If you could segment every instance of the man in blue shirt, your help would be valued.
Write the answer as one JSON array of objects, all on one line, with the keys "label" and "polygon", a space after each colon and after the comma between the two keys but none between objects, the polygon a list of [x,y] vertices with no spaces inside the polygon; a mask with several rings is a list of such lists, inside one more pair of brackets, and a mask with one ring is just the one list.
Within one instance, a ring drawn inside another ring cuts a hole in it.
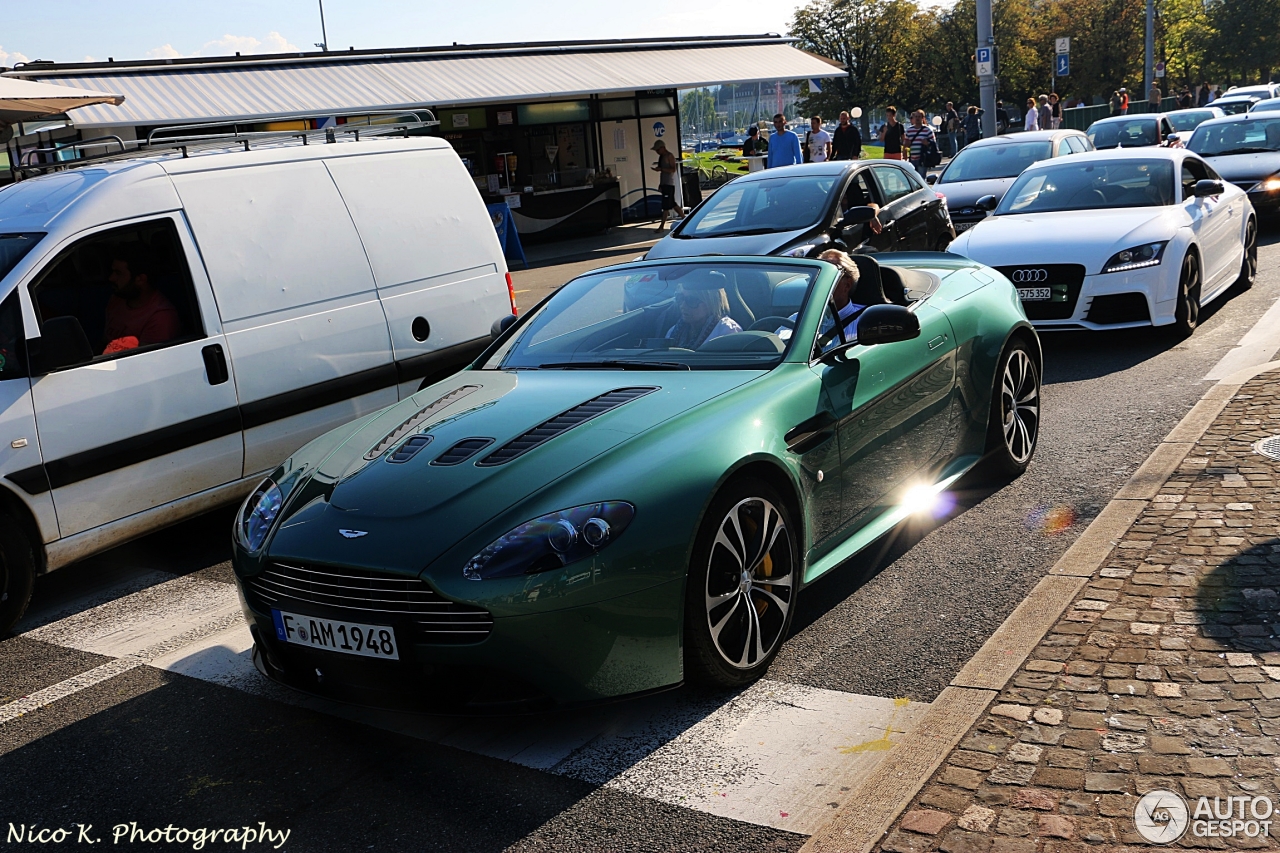
[{"label": "man in blue shirt", "polygon": [[773,117],[775,132],[769,140],[768,155],[766,163],[766,168],[799,164],[803,162],[800,141],[795,133],[786,129],[786,119],[782,114],[778,114]]}]

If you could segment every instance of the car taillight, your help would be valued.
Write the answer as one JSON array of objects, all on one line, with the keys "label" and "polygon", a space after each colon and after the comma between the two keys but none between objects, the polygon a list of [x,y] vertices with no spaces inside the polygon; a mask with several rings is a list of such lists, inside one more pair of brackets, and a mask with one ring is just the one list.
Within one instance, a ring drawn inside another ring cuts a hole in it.
[{"label": "car taillight", "polygon": [[510,272],[507,272],[505,275],[509,296],[511,311],[511,315],[518,315],[518,309],[516,304],[515,291]]},{"label": "car taillight", "polygon": [[939,199],[946,203],[946,196],[942,193],[935,191],[935,196]]}]

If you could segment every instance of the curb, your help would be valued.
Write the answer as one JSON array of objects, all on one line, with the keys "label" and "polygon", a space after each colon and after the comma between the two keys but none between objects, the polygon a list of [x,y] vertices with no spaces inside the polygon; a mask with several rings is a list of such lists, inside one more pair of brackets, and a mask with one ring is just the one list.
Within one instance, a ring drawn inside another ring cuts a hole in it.
[{"label": "curb", "polygon": [[1239,370],[1215,383],[1164,439],[1087,528],[931,704],[908,740],[896,744],[872,772],[851,788],[830,819],[802,845],[801,853],[869,853],[992,701],[1113,550],[1119,540],[1164,485],[1242,385],[1262,373],[1280,368],[1280,360]]}]

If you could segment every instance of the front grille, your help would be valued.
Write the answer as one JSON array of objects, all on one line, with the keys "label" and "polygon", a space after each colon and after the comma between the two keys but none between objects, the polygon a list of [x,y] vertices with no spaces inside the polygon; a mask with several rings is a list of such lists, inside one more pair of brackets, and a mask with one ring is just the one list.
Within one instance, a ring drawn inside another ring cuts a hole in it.
[{"label": "front grille", "polygon": [[405,626],[424,641],[439,643],[471,643],[484,639],[493,629],[493,617],[485,609],[445,599],[419,579],[392,576],[354,568],[272,563],[258,575],[246,580],[246,590],[253,604],[264,610],[272,608],[289,609],[290,601],[323,607],[332,618],[356,622],[391,623]]},{"label": "front grille", "polygon": [[1004,275],[1019,289],[1048,287],[1051,292],[1050,299],[1042,301],[1024,301],[1022,304],[1029,320],[1055,320],[1071,318],[1075,311],[1085,276],[1085,266],[1077,264],[1022,264],[996,267],[997,271]]},{"label": "front grille", "polygon": [[478,466],[494,466],[504,464],[532,450],[564,432],[629,402],[658,390],[657,387],[641,386],[615,389],[567,410],[508,442],[478,462]]},{"label": "front grille", "polygon": [[1100,324],[1115,324],[1133,322],[1150,322],[1148,302],[1142,293],[1123,293],[1118,294],[1094,296],[1085,319]]}]

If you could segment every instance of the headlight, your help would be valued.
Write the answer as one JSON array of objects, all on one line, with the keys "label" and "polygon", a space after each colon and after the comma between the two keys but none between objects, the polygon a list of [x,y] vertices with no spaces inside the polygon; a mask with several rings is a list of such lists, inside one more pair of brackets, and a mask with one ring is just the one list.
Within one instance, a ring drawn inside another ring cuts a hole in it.
[{"label": "headlight", "polygon": [[495,541],[466,563],[462,570],[463,576],[472,581],[519,576],[553,570],[594,554],[616,539],[626,528],[634,517],[635,509],[631,504],[620,501],[607,501],[554,512],[525,523]]},{"label": "headlight", "polygon": [[1280,175],[1276,175],[1265,179],[1254,186],[1252,191],[1263,192],[1271,192],[1280,191]]},{"label": "headlight", "polygon": [[780,254],[781,257],[807,257],[809,252],[815,248],[815,244],[806,244],[808,245],[799,246],[786,251]]},{"label": "headlight", "polygon": [[1168,241],[1163,241],[1139,245],[1119,252],[1112,256],[1103,267],[1102,273],[1112,273],[1154,266],[1161,262],[1163,253]]},{"label": "headlight", "polygon": [[256,552],[262,547],[283,506],[285,496],[275,482],[269,478],[263,481],[244,504],[237,521],[236,530],[240,544],[250,552]]}]

